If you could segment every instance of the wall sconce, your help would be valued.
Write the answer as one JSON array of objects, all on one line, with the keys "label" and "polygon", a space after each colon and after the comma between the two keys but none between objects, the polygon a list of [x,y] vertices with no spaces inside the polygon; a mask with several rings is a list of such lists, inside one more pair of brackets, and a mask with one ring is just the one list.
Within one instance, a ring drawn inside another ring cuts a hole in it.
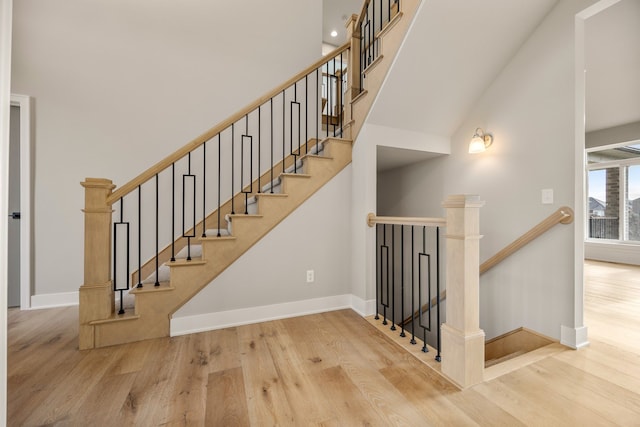
[{"label": "wall sconce", "polygon": [[476,128],[475,132],[473,136],[469,145],[469,153],[480,153],[485,151],[488,147],[492,145],[493,141],[493,137],[491,133],[486,133],[480,128]]}]

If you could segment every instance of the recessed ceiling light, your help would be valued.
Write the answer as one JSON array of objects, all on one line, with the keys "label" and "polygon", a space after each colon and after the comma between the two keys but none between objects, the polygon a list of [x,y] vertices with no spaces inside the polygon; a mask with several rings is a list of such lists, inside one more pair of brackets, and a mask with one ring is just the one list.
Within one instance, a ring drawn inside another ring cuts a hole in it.
[{"label": "recessed ceiling light", "polygon": [[338,34],[336,30],[332,30],[334,31],[331,31],[330,35],[332,36],[330,37],[337,37]]}]

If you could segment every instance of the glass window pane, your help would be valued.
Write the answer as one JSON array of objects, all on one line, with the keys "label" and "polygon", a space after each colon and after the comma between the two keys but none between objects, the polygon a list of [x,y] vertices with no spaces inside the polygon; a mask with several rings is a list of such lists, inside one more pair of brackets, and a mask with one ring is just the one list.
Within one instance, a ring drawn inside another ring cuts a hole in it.
[{"label": "glass window pane", "polygon": [[636,241],[640,241],[640,165],[634,165],[627,168],[627,198],[626,202],[627,210],[627,222],[626,226],[628,231],[628,240]]},{"label": "glass window pane", "polygon": [[588,237],[598,239],[619,239],[619,214],[620,178],[619,167],[588,171],[588,177],[589,194],[588,201],[588,218],[589,224]]}]

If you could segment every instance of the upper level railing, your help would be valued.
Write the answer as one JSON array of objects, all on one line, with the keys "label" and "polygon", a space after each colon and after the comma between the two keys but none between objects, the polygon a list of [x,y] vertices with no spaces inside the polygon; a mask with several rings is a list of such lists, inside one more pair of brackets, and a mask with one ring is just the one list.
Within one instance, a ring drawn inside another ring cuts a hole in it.
[{"label": "upper level railing", "polygon": [[[391,322],[390,330],[397,330],[396,325],[401,329],[400,336],[406,337],[405,329],[411,336],[410,344],[417,344],[416,336],[422,341],[422,351],[426,353],[430,346],[436,349],[436,360],[441,361],[441,344],[440,325],[442,321],[439,300],[442,280],[441,269],[440,228],[446,226],[446,219],[439,218],[378,217],[371,212],[367,217],[367,224],[371,227],[376,226],[376,310],[375,319],[379,320],[381,315],[383,326]],[[433,299],[436,303],[428,304]]]},{"label": "upper level railing", "polygon": [[365,70],[377,59],[380,54],[379,34],[382,30],[400,11],[400,0],[365,0],[357,22],[356,26],[360,39],[359,55],[360,81],[358,87],[362,90],[364,83]]}]

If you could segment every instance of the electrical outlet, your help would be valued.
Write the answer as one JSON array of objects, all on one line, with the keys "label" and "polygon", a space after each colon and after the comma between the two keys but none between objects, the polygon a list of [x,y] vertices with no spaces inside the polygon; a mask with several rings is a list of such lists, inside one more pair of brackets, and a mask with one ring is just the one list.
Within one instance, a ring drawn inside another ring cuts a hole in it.
[{"label": "electrical outlet", "polygon": [[313,283],[315,278],[314,275],[314,270],[307,270],[306,275],[306,279],[307,283]]},{"label": "electrical outlet", "polygon": [[541,196],[542,202],[542,204],[553,204],[554,200],[554,194],[553,189],[543,189],[541,192],[542,198]]}]

